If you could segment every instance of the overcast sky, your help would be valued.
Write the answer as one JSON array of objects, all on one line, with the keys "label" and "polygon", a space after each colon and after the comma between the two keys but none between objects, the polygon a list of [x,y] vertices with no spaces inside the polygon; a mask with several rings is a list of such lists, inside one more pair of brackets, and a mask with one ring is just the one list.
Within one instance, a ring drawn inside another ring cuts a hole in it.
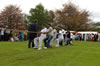
[{"label": "overcast sky", "polygon": [[[66,3],[69,1],[67,0],[0,0],[0,11],[6,6],[10,4],[16,5],[20,7],[21,8],[23,12],[28,14],[30,9],[30,8],[34,8],[37,4],[42,3],[42,4],[45,8],[49,10],[53,10],[62,8],[62,4]],[[92,13],[91,17],[93,21],[100,21],[100,0],[69,0],[71,1],[77,5],[82,9],[86,9],[87,10],[91,12],[89,13]]]}]

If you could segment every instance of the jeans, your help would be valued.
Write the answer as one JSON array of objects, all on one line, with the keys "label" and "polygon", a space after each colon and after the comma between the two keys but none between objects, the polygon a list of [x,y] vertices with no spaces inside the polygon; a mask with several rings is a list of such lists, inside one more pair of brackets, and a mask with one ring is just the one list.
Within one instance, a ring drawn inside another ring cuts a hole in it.
[{"label": "jeans", "polygon": [[71,38],[67,38],[67,42],[66,46],[67,45],[69,44],[70,45],[72,45],[71,42],[72,41]]},{"label": "jeans", "polygon": [[66,46],[68,42],[68,38],[66,37],[65,37],[64,43]]},{"label": "jeans", "polygon": [[46,39],[44,39],[44,41],[45,47],[49,48],[50,43],[53,37],[52,35],[47,35]]}]

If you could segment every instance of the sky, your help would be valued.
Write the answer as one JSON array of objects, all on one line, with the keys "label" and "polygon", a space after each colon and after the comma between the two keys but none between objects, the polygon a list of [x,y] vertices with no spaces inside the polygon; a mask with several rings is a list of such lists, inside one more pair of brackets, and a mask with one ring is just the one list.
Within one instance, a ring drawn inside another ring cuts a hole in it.
[{"label": "sky", "polygon": [[23,13],[29,14],[30,7],[31,8],[36,8],[34,7],[40,3],[46,8],[44,9],[53,10],[54,10],[62,8],[62,4],[67,3],[70,1],[76,5],[80,7],[79,8],[88,10],[91,14],[90,18],[95,22],[99,22],[98,21],[100,22],[100,6],[99,8],[100,4],[100,0],[0,0],[0,10],[1,12],[4,8],[5,7],[12,4],[12,5],[16,5],[20,7],[21,8]]}]

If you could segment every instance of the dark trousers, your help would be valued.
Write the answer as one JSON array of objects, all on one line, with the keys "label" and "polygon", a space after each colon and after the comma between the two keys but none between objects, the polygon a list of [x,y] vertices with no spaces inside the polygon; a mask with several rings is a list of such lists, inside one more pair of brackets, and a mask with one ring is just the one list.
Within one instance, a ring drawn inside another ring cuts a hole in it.
[{"label": "dark trousers", "polygon": [[4,35],[1,35],[0,40],[3,41],[4,41]]},{"label": "dark trousers", "polygon": [[27,37],[29,41],[28,44],[28,48],[31,48],[31,43],[33,48],[34,46],[34,38],[35,38],[37,34],[35,33],[28,33],[28,36]]},{"label": "dark trousers", "polygon": [[68,38],[67,44],[65,45],[72,45],[70,41],[72,41],[71,38]]},{"label": "dark trousers", "polygon": [[60,41],[59,45],[62,46],[63,46],[63,41]]},{"label": "dark trousers", "polygon": [[54,36],[49,35],[45,38],[47,39],[44,39],[44,41],[45,47],[49,48],[50,42],[53,37]]},{"label": "dark trousers", "polygon": [[29,39],[28,48],[31,48],[31,43],[33,48],[34,46],[34,38],[33,40]]},{"label": "dark trousers", "polygon": [[0,42],[1,40],[1,34],[0,36]]}]

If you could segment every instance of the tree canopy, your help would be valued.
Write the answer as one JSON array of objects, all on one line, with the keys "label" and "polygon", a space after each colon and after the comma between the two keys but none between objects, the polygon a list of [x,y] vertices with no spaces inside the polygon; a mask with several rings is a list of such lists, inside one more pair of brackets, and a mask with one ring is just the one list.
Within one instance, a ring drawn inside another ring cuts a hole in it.
[{"label": "tree canopy", "polygon": [[49,17],[50,17],[48,12],[46,8],[45,10],[42,4],[38,4],[35,8],[31,8],[29,14],[30,12],[29,16],[26,17],[29,19],[29,23],[32,23],[36,18],[38,21],[39,29],[41,29],[41,26],[44,25],[48,24],[49,22]]},{"label": "tree canopy", "polygon": [[10,5],[6,7],[1,11],[0,16],[0,24],[2,24],[2,25],[7,27],[11,29],[20,29],[25,28],[27,29],[29,25],[29,24],[33,23],[36,18],[38,21],[38,25],[40,30],[42,25],[48,25],[46,24],[51,23],[51,25],[55,28],[60,28],[68,30],[75,30],[80,31],[85,30],[89,30],[89,29],[91,25],[88,24],[91,24],[87,22],[90,22],[90,19],[88,18],[90,15],[89,11],[85,10],[86,9],[81,9],[77,6],[74,4],[70,2],[69,3],[65,3],[63,6],[63,8],[55,10],[56,11],[51,10],[49,11],[46,9],[44,7],[41,3],[37,5],[36,6],[35,8],[31,8],[29,12],[29,14],[23,14],[20,8],[15,5]]},{"label": "tree canopy", "polygon": [[6,7],[1,11],[0,16],[0,23],[5,27],[11,29],[24,29],[24,17],[22,12],[20,8],[15,5],[10,5]]},{"label": "tree canopy", "polygon": [[80,9],[79,8],[79,7],[74,4],[70,2],[66,4],[64,4],[62,9],[59,9],[55,11],[51,11],[49,12],[52,17],[53,23],[54,26],[68,30],[88,30],[88,23],[89,19],[88,18],[90,14],[89,13],[89,12],[83,9],[84,10]]}]

